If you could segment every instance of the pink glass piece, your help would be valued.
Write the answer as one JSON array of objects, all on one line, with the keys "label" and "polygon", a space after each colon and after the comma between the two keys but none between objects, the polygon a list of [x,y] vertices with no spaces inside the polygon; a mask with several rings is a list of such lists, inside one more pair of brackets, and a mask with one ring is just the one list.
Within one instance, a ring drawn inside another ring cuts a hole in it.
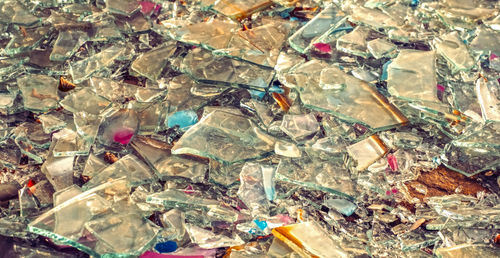
[{"label": "pink glass piece", "polygon": [[445,91],[445,87],[443,85],[437,84],[437,90],[443,92]]},{"label": "pink glass piece", "polygon": [[155,9],[156,5],[155,3],[148,1],[140,1],[139,3],[141,6],[141,12],[144,14],[148,14],[152,12]]},{"label": "pink glass piece", "polygon": [[495,59],[499,57],[493,53],[490,55],[490,60],[494,60]]},{"label": "pink glass piece", "polygon": [[388,154],[387,156],[387,160],[392,171],[397,171],[398,169],[398,164],[397,160],[395,156],[391,154]]},{"label": "pink glass piece", "polygon": [[332,52],[331,46],[329,44],[323,43],[316,43],[314,44],[313,44],[315,48],[321,52],[321,53],[325,53],[327,54]]},{"label": "pink glass piece", "polygon": [[118,130],[113,133],[113,139],[114,141],[119,143],[125,145],[129,143],[134,134],[134,130],[133,130],[129,128],[123,128]]},{"label": "pink glass piece", "polygon": [[394,188],[391,190],[392,194],[397,194],[399,191],[395,188]]},{"label": "pink glass piece", "polygon": [[391,195],[391,191],[387,190],[386,193],[387,196]]}]

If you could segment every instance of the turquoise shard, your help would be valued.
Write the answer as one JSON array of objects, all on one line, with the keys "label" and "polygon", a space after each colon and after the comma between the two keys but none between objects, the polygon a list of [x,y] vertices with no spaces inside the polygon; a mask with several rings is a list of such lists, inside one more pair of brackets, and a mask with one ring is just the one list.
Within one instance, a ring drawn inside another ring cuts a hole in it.
[{"label": "turquoise shard", "polygon": [[59,96],[58,95],[58,80],[55,79],[49,76],[37,74],[29,74],[31,75],[26,75],[17,79],[17,83],[21,91],[24,101],[24,105],[25,109],[35,112],[45,112],[51,109],[54,109],[58,107]]},{"label": "turquoise shard", "polygon": [[180,139],[172,149],[172,154],[189,154],[211,158],[224,163],[228,164],[262,157],[270,153],[274,148],[274,139],[259,129],[249,118],[220,110],[215,110],[189,129]]},{"label": "turquoise shard", "polygon": [[167,126],[170,128],[175,126],[179,126],[179,128],[184,130],[187,129],[198,122],[198,116],[196,112],[189,110],[181,110],[183,111],[179,111],[172,114],[167,117]]},{"label": "turquoise shard", "polygon": [[327,199],[324,203],[324,205],[331,209],[333,209],[337,211],[346,216],[350,216],[354,213],[357,208],[355,204],[350,201],[343,199]]}]

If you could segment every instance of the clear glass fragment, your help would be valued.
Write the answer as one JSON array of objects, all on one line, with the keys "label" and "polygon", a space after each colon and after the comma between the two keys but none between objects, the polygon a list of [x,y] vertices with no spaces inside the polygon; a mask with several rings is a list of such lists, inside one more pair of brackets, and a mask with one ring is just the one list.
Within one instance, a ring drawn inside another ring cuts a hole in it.
[{"label": "clear glass fragment", "polygon": [[449,63],[452,68],[452,72],[464,71],[468,71],[476,64],[470,55],[466,46],[461,39],[456,31],[444,35],[434,40],[434,43],[436,47],[437,53],[443,56]]},{"label": "clear glass fragment", "polygon": [[58,37],[55,42],[52,51],[50,55],[50,60],[55,61],[63,61],[72,57],[75,53],[80,47],[82,45],[87,41],[88,37],[87,33],[82,31],[72,31],[67,30],[63,31],[60,31]]},{"label": "clear glass fragment", "polygon": [[280,129],[293,139],[296,141],[300,141],[306,137],[313,135],[320,129],[316,118],[313,113],[310,113],[302,115],[294,115],[288,114],[284,115],[282,123]]},{"label": "clear glass fragment", "polygon": [[169,57],[173,55],[176,49],[177,48],[175,44],[169,44],[162,46],[158,47],[140,55],[137,59],[133,61],[131,65],[131,69],[143,76],[151,80],[155,81],[159,79],[161,73],[167,62]]},{"label": "clear glass fragment", "polygon": [[32,74],[30,75],[26,75],[17,79],[17,83],[21,91],[24,101],[24,108],[35,112],[45,112],[51,109],[55,109],[58,105],[59,96],[58,95],[58,80],[46,75],[40,75]]},{"label": "clear glass fragment", "polygon": [[130,186],[136,186],[151,183],[154,179],[152,172],[149,167],[136,157],[132,154],[128,154],[120,159],[116,162],[97,173],[90,181],[83,185],[83,189],[87,190],[98,186],[107,182],[111,179],[115,179],[124,178]]},{"label": "clear glass fragment", "polygon": [[[222,111],[216,110],[202,119],[202,120],[188,130],[175,145],[172,149],[172,154],[189,154],[211,158],[224,163],[232,163],[240,161],[252,159],[264,156],[274,149],[274,139],[257,128],[251,120],[243,116],[237,115]],[[208,138],[210,142],[204,140]]]},{"label": "clear glass fragment", "polygon": [[73,79],[73,83],[79,83],[89,78],[96,73],[109,66],[119,57],[126,51],[125,47],[119,44],[116,44],[99,52],[99,53],[82,60],[75,62],[70,65],[70,73]]},{"label": "clear glass fragment", "polygon": [[382,157],[386,154],[388,150],[384,143],[380,139],[377,135],[373,135],[365,139],[347,147],[347,150],[350,156],[357,162],[356,169],[359,171],[363,171],[376,161]]},{"label": "clear glass fragment", "polygon": [[[388,100],[369,84],[352,76],[346,74],[338,68],[316,60],[312,60],[295,68],[286,76],[285,86],[295,87],[299,90],[300,98],[306,107],[330,113],[343,119],[354,122],[360,122],[369,126],[375,129],[389,127],[405,123],[408,121],[397,108],[388,102]],[[320,76],[324,68],[329,70],[325,73],[331,76],[327,81]]]}]

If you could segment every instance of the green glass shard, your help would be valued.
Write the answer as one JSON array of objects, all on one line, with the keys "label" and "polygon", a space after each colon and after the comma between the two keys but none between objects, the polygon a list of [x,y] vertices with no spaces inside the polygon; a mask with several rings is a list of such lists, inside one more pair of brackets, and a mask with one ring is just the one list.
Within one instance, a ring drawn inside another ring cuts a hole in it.
[{"label": "green glass shard", "polygon": [[[113,250],[113,256],[117,257],[124,256],[137,256],[145,252],[153,244],[160,229],[152,222],[145,218],[144,218],[137,214],[115,214],[105,215],[104,217],[86,222],[85,227],[93,236],[99,239],[100,245],[96,246],[97,251],[104,252],[108,250]],[[98,248],[102,245],[106,247]]]},{"label": "green glass shard", "polygon": [[127,49],[119,44],[117,44],[105,49],[98,53],[85,59],[75,62],[70,65],[70,73],[72,76],[74,83],[79,83],[89,78],[94,74],[110,65],[127,50]]},{"label": "green glass shard", "polygon": [[305,53],[311,48],[311,44],[324,34],[335,27],[343,18],[342,16],[337,16],[338,11],[339,11],[338,7],[333,4],[330,4],[305,25],[294,33],[288,40],[290,46],[300,53]]},{"label": "green glass shard", "polygon": [[399,54],[388,66],[388,75],[387,86],[390,93],[398,97],[409,100],[419,100],[433,102],[439,102],[437,95],[437,80],[436,75],[435,52],[431,51],[401,50]]},{"label": "green glass shard", "polygon": [[188,74],[197,81],[201,83],[213,84],[227,86],[249,88],[262,91],[265,91],[268,87],[274,76],[274,71],[269,69],[265,69],[259,66],[225,57],[218,56],[214,56],[208,51],[198,48],[190,51],[184,59],[181,65],[180,70]]},{"label": "green glass shard", "polygon": [[498,88],[498,83],[494,81],[486,82],[485,78],[480,78],[476,81],[476,85],[475,89],[479,104],[481,108],[481,113],[483,118],[485,122],[490,122],[494,121],[496,122],[500,122],[500,103],[499,96],[496,96],[495,92],[495,88]]},{"label": "green glass shard", "polygon": [[59,138],[56,144],[52,150],[54,157],[65,157],[79,155],[83,155],[85,156],[89,154],[92,142],[87,141],[75,131],[66,128],[58,132]]},{"label": "green glass shard", "polygon": [[292,25],[277,21],[275,22],[243,31],[238,31],[234,34],[226,47],[212,51],[216,55],[223,55],[250,62],[267,67],[273,67],[276,65],[280,50],[286,40]]},{"label": "green glass shard", "polygon": [[127,16],[129,16],[138,11],[139,11],[140,7],[138,1],[134,0],[106,0],[106,7],[109,12]]},{"label": "green glass shard", "polygon": [[166,181],[170,179],[179,177],[189,179],[194,182],[201,182],[204,180],[205,174],[208,169],[208,165],[206,162],[202,162],[191,159],[184,158],[176,155],[171,155],[170,150],[171,146],[166,143],[143,137],[137,137],[132,141],[131,145],[139,154],[143,158],[147,161],[149,165],[153,168],[157,176],[162,180]]},{"label": "green glass shard", "polygon": [[396,57],[397,53],[397,47],[391,42],[384,39],[378,38],[380,39],[375,39],[367,42],[367,48],[371,54],[371,55],[377,59],[378,59],[385,57],[389,57],[391,58]]},{"label": "green glass shard", "polygon": [[181,75],[173,78],[168,85],[168,91],[166,96],[166,100],[168,107],[168,113],[184,110],[191,109],[196,111],[209,102],[212,98],[217,96],[227,89],[227,87],[215,85],[204,84],[198,83],[186,75]]},{"label": "green glass shard", "polygon": [[177,48],[175,44],[170,44],[158,47],[145,53],[140,55],[136,60],[131,63],[131,69],[143,76],[149,79],[154,81],[158,80],[160,76],[162,71],[166,64],[169,57],[172,56]]},{"label": "green glass shard", "polygon": [[60,31],[57,39],[54,44],[53,49],[50,55],[50,60],[55,61],[63,61],[73,56],[80,46],[84,44],[87,41],[88,37],[87,33],[82,31],[73,31],[67,30],[65,31]]},{"label": "green glass shard", "polygon": [[58,81],[55,79],[49,76],[37,74],[29,74],[31,75],[26,75],[17,79],[17,82],[22,94],[24,101],[24,105],[25,109],[30,110],[34,112],[45,112],[51,109],[54,109],[58,107],[59,96],[58,95]]},{"label": "green glass shard", "polygon": [[87,87],[77,91],[74,91],[70,94],[65,97],[61,102],[61,106],[67,110],[73,113],[83,112],[94,115],[97,115],[111,104],[111,102],[104,98],[96,94],[90,87]]},{"label": "green glass shard", "polygon": [[[394,106],[372,86],[365,82],[345,73],[338,68],[316,60],[313,60],[296,67],[289,73],[285,75],[285,86],[294,87],[298,89],[301,100],[306,107],[317,110],[330,113],[344,120],[366,124],[374,129],[381,129],[405,123],[408,121],[395,106]],[[324,69],[328,69],[322,77],[321,74]]]},{"label": "green glass shard", "polygon": [[343,52],[354,55],[359,56],[366,58],[370,56],[367,47],[367,40],[370,35],[370,29],[364,26],[357,26],[353,31],[342,36],[338,38],[336,45],[336,49]]},{"label": "green glass shard", "polygon": [[274,139],[264,133],[249,119],[243,116],[237,115],[222,111],[216,110],[204,118],[188,130],[175,145],[172,150],[172,154],[191,154],[199,156],[208,157],[224,163],[232,163],[245,160],[253,159],[264,156],[274,149]]},{"label": "green glass shard", "polygon": [[343,167],[342,160],[338,161],[335,160],[321,161],[314,159],[306,158],[300,159],[286,158],[282,158],[278,166],[276,173],[276,180],[288,182],[308,188],[327,192],[352,199],[356,194],[355,186],[350,177],[350,173],[347,169]]},{"label": "green glass shard", "polygon": [[149,203],[161,205],[167,208],[195,209],[202,209],[207,210],[214,206],[219,206],[219,201],[211,199],[206,199],[199,197],[187,194],[180,190],[174,189],[167,189],[167,190],[149,195],[146,200]]},{"label": "green glass shard", "polygon": [[42,41],[50,36],[50,32],[52,31],[52,28],[48,26],[41,27],[29,28],[25,29],[26,34],[20,31],[14,35],[7,45],[4,50],[6,55],[14,55],[27,52],[37,48]]},{"label": "green glass shard", "polygon": [[456,31],[441,36],[440,38],[435,38],[434,42],[438,54],[442,55],[448,62],[452,69],[452,74],[460,71],[467,71],[474,67],[475,63],[470,55],[466,46],[461,39]]},{"label": "green glass shard", "polygon": [[32,15],[29,10],[18,1],[14,0],[6,0],[0,2],[0,23],[7,24],[12,24],[26,26],[30,26],[40,22],[42,18]]},{"label": "green glass shard", "polygon": [[189,44],[201,46],[209,50],[221,49],[227,47],[231,39],[239,28],[239,25],[235,22],[229,20],[213,19],[206,22],[186,25],[179,28],[175,26],[171,26],[174,27],[169,29],[170,25],[166,21],[162,24],[167,27],[167,34],[174,39]]},{"label": "green glass shard", "polygon": [[92,153],[88,156],[82,175],[82,176],[91,178],[96,175],[101,171],[109,165],[105,162]]},{"label": "green glass shard", "polygon": [[91,180],[84,184],[82,188],[86,190],[96,187],[112,179],[125,178],[129,185],[134,186],[150,183],[154,180],[152,173],[149,167],[136,157],[132,154],[128,154],[120,159],[116,162],[104,169],[94,176],[93,176]]},{"label": "green glass shard", "polygon": [[65,121],[60,118],[62,117],[55,115],[57,114],[43,114],[38,117],[38,118],[42,124],[43,129],[44,133],[49,134],[54,131],[64,128],[66,126],[66,122]]},{"label": "green glass shard", "polygon": [[[133,213],[124,212],[116,205],[117,201],[128,197],[130,190],[127,186],[127,182],[123,179],[109,181],[94,188],[71,197],[78,189],[68,189],[64,190],[69,198],[63,198],[62,202],[29,224],[28,231],[51,238],[59,243],[72,246],[95,257],[103,257],[112,256],[116,257],[137,256],[152,246],[158,232],[158,228],[144,218]],[[116,239],[116,234],[124,236]],[[101,227],[107,225],[112,227]]]}]

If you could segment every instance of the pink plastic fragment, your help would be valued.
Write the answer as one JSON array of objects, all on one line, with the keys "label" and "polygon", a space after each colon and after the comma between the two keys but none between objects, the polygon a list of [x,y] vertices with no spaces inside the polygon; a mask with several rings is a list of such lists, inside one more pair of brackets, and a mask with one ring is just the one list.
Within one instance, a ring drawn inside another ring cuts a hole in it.
[{"label": "pink plastic fragment", "polygon": [[141,6],[141,12],[144,14],[150,14],[158,6],[154,3],[149,1],[140,1],[139,3]]},{"label": "pink plastic fragment", "polygon": [[495,59],[499,57],[493,53],[491,53],[490,58],[490,60],[494,60]]},{"label": "pink plastic fragment", "polygon": [[274,217],[280,218],[278,219],[285,225],[293,224],[294,222],[294,220],[289,216],[285,214],[279,214]]},{"label": "pink plastic fragment", "polygon": [[195,192],[192,186],[190,185],[188,185],[184,191],[184,193],[189,194],[191,194]]},{"label": "pink plastic fragment", "polygon": [[437,90],[443,92],[445,91],[445,86],[438,84],[437,85]]},{"label": "pink plastic fragment", "polygon": [[113,135],[113,139],[114,141],[119,143],[125,145],[129,143],[134,134],[134,132],[132,129],[128,128],[124,128],[117,130]]},{"label": "pink plastic fragment", "polygon": [[140,258],[203,258],[206,256],[202,255],[179,255],[165,254],[161,254],[150,251],[146,251],[145,253],[140,256]]},{"label": "pink plastic fragment", "polygon": [[332,52],[332,50],[330,44],[322,43],[313,43],[314,47],[322,53],[328,54]]},{"label": "pink plastic fragment", "polygon": [[398,165],[397,158],[392,154],[388,154],[387,156],[387,160],[390,167],[392,171],[397,171],[398,169]]}]

